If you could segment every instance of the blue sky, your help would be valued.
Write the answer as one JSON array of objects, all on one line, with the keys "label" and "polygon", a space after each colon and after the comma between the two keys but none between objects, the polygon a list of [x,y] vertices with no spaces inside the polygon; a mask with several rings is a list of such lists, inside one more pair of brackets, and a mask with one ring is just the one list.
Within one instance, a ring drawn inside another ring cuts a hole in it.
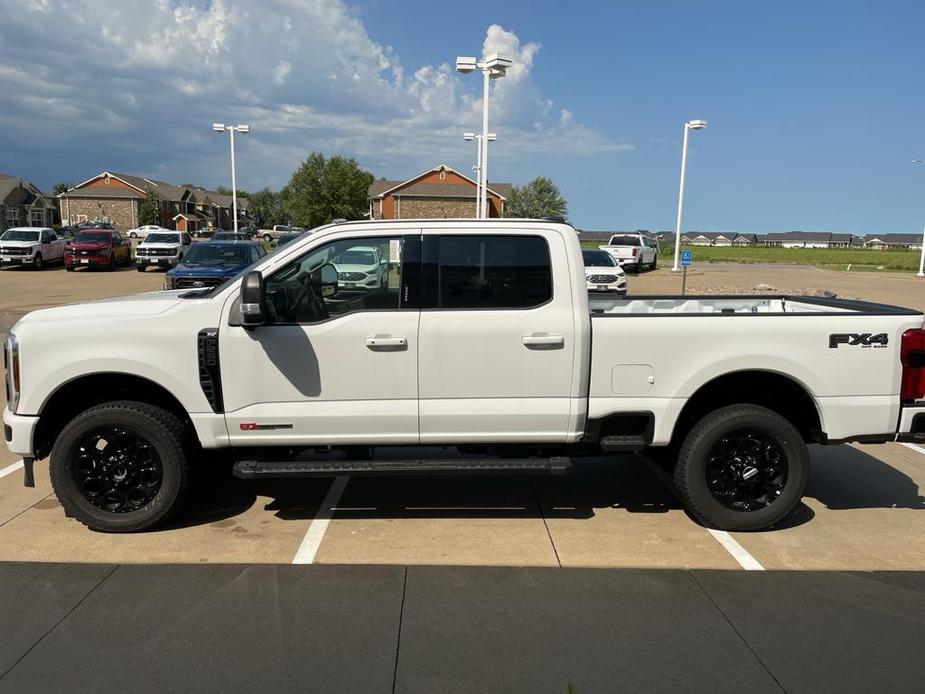
[{"label": "blue sky", "polygon": [[585,229],[674,227],[682,124],[688,118],[706,118],[711,127],[691,135],[684,228],[762,232],[792,229],[856,232],[917,232],[925,222],[925,166],[910,166],[911,157],[925,158],[925,2],[670,2],[530,3],[336,2],[328,0],[201,1],[125,0],[119,4],[86,1],[0,0],[0,169],[47,187],[60,180],[78,181],[104,169],[214,186],[227,183],[227,142],[208,131],[211,120],[249,121],[254,131],[241,142],[238,180],[244,187],[281,186],[301,159],[312,150],[352,155],[379,177],[404,178],[443,161],[466,172],[475,152],[459,135],[479,127],[480,79],[452,73],[454,56],[493,48],[512,52],[520,67],[495,87],[490,178],[520,184],[541,173],[554,179],[568,198],[571,222]]}]

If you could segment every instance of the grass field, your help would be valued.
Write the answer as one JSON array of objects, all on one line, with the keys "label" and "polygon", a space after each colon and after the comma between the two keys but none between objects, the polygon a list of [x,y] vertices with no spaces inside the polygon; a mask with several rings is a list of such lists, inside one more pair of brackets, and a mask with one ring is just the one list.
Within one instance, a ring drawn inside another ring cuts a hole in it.
[{"label": "grass field", "polygon": [[[846,269],[850,263],[852,270],[917,271],[919,264],[920,251],[914,250],[836,249],[791,249],[771,246],[741,247],[718,247],[697,246],[684,248],[692,251],[694,262],[779,263],[811,265],[836,269]],[[674,246],[662,246],[660,253],[660,263],[671,257]],[[599,242],[582,242],[583,247],[598,248]]]}]

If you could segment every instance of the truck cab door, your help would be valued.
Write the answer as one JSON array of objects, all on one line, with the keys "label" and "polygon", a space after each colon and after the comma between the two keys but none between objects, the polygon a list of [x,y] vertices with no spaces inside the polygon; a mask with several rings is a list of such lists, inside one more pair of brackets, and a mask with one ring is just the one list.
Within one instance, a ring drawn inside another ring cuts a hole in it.
[{"label": "truck cab door", "polygon": [[[416,444],[418,440],[418,332],[420,316],[417,287],[420,273],[420,231],[385,235],[368,232],[321,242],[265,274],[265,325],[247,329],[226,322],[219,341],[226,424],[232,445],[333,445],[387,443]],[[381,255],[387,262],[373,277],[352,269]],[[322,273],[337,277],[336,286],[320,283]],[[225,310],[234,324],[234,306]]]},{"label": "truck cab door", "polygon": [[[577,411],[578,379],[575,375],[578,322],[572,296],[572,284],[566,240],[552,230],[516,232],[516,228],[506,225],[477,233],[425,232],[422,274],[422,308],[420,334],[420,414],[422,443],[566,442],[575,426],[572,414]],[[583,266],[572,270],[581,274],[581,291],[585,291]]]}]

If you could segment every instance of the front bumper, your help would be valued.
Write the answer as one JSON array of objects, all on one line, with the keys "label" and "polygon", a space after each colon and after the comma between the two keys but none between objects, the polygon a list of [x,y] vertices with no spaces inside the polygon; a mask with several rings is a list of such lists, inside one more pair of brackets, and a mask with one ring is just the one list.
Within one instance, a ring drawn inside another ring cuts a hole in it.
[{"label": "front bumper", "polygon": [[34,255],[13,255],[11,256],[0,256],[0,267],[15,266],[28,265],[32,265],[34,261]]},{"label": "front bumper", "polygon": [[65,267],[81,267],[106,266],[110,266],[110,254],[103,255],[93,255],[83,256],[65,255],[64,260]]},{"label": "front bumper", "polygon": [[902,408],[898,430],[898,440],[903,441],[925,441],[925,406],[915,406],[909,407],[907,406]]},{"label": "front bumper", "polygon": [[137,256],[136,254],[135,261],[136,266],[141,267],[146,267],[150,266],[171,268],[176,266],[179,262],[179,257],[175,256]]},{"label": "front bumper", "polygon": [[618,282],[603,284],[589,282],[586,282],[586,288],[589,293],[611,293],[613,294],[626,295],[627,287],[625,279]]},{"label": "front bumper", "polygon": [[39,416],[28,416],[12,414],[8,406],[3,409],[3,418],[4,440],[11,453],[25,458],[33,456],[33,443],[34,433],[39,420]]}]

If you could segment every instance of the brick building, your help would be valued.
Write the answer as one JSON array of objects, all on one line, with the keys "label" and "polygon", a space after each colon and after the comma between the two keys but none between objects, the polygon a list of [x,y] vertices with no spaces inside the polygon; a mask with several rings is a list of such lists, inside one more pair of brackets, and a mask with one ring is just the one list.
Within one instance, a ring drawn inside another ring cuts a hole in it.
[{"label": "brick building", "polygon": [[[106,219],[122,230],[139,227],[139,212],[142,203],[151,192],[159,198],[159,224],[164,227],[193,232],[206,227],[233,228],[232,196],[192,186],[177,186],[158,180],[112,172],[103,172],[58,195],[61,220],[71,224],[86,220]],[[239,226],[249,224],[249,203],[246,198],[238,197]]]},{"label": "brick building", "polygon": [[51,197],[41,192],[31,183],[21,178],[5,174],[0,174],[0,233],[11,227],[28,226],[51,227],[55,222],[55,208]]},{"label": "brick building", "polygon": [[[474,218],[476,214],[476,182],[444,164],[439,165],[408,180],[376,180],[369,186],[369,215],[371,219],[430,218]],[[501,217],[504,213],[505,206],[510,197],[512,187],[510,183],[490,183],[487,192],[490,217]]]}]

